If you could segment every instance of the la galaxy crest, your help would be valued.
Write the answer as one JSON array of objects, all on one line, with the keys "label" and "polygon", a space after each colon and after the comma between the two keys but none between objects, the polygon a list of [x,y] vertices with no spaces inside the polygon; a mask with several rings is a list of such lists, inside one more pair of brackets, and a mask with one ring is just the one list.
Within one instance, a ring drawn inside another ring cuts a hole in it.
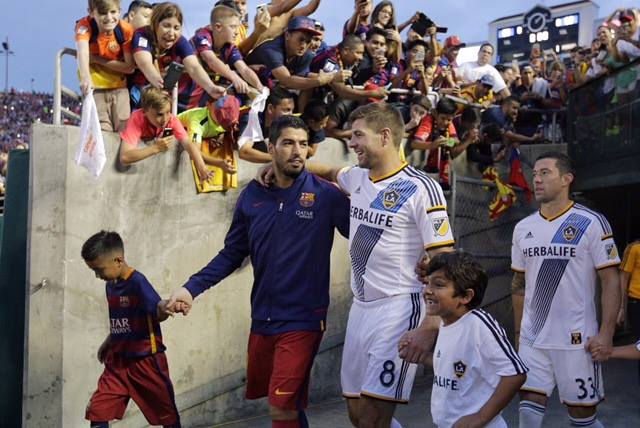
[{"label": "la galaxy crest", "polygon": [[456,376],[456,377],[461,378],[463,377],[466,371],[467,365],[461,360],[460,360],[453,363],[454,372]]},{"label": "la galaxy crest", "polygon": [[432,223],[434,231],[436,236],[445,236],[449,230],[449,223],[446,217],[441,217],[433,220],[433,223]]},{"label": "la galaxy crest", "polygon": [[299,204],[303,207],[308,208],[314,205],[316,197],[316,193],[310,193],[302,192],[299,200]]},{"label": "la galaxy crest", "polygon": [[567,225],[563,230],[563,236],[566,241],[571,242],[576,237],[577,233],[577,229],[572,225]]},{"label": "la galaxy crest", "polygon": [[605,248],[608,260],[612,260],[619,256],[618,255],[617,249],[614,243],[608,243],[610,244],[606,244]]},{"label": "la galaxy crest", "polygon": [[387,191],[386,191],[383,196],[383,204],[386,209],[390,209],[396,206],[400,199],[400,195],[396,190],[392,189]]}]

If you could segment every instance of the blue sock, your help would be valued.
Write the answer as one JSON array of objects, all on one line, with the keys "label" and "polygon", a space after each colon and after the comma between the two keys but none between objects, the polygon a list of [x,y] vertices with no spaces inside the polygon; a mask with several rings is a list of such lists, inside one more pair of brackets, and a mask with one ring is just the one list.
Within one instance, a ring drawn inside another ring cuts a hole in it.
[{"label": "blue sock", "polygon": [[109,428],[109,422],[107,421],[90,421],[90,427],[93,428]]},{"label": "blue sock", "polygon": [[300,428],[309,428],[309,426],[307,418],[305,412],[302,410],[301,409],[298,413],[298,419]]}]

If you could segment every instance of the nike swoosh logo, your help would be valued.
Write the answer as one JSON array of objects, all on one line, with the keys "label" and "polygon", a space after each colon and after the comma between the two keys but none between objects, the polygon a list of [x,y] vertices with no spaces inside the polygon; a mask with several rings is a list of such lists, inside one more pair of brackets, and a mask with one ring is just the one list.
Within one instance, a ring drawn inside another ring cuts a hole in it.
[{"label": "nike swoosh logo", "polygon": [[277,396],[288,395],[293,395],[294,393],[295,392],[291,392],[281,391],[278,387],[275,391],[275,393]]}]

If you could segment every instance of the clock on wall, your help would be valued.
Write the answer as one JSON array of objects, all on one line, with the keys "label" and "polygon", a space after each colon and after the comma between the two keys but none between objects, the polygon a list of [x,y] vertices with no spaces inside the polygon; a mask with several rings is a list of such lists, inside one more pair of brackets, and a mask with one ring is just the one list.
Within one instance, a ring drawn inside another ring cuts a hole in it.
[{"label": "clock on wall", "polygon": [[541,31],[545,29],[547,23],[551,18],[551,11],[547,8],[540,6],[536,6],[524,15],[524,27],[531,33],[536,33]]}]

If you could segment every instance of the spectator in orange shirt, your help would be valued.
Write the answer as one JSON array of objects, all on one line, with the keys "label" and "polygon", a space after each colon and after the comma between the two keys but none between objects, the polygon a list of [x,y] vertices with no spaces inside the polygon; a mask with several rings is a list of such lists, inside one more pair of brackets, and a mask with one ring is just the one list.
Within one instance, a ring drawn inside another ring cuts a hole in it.
[{"label": "spectator in orange shirt", "polygon": [[121,131],[130,115],[129,98],[127,87],[126,74],[131,74],[135,70],[131,50],[131,43],[133,35],[133,28],[126,22],[119,19],[121,12],[119,0],[91,0],[89,5],[90,9],[90,15],[77,21],[75,29],[75,36],[77,47],[77,58],[80,81],[80,87],[84,96],[94,89],[94,96],[102,129],[106,131]]},{"label": "spectator in orange shirt", "polygon": [[[142,93],[141,103],[142,109],[134,111],[125,129],[120,135],[122,140],[119,158],[121,163],[125,165],[135,163],[160,153],[167,152],[178,141],[194,162],[199,175],[202,180],[208,180],[213,173],[206,168],[201,152],[196,144],[191,142],[182,124],[171,112],[171,98],[169,94],[162,90],[152,87],[148,87]],[[138,148],[140,142],[145,142],[144,147]]]}]

